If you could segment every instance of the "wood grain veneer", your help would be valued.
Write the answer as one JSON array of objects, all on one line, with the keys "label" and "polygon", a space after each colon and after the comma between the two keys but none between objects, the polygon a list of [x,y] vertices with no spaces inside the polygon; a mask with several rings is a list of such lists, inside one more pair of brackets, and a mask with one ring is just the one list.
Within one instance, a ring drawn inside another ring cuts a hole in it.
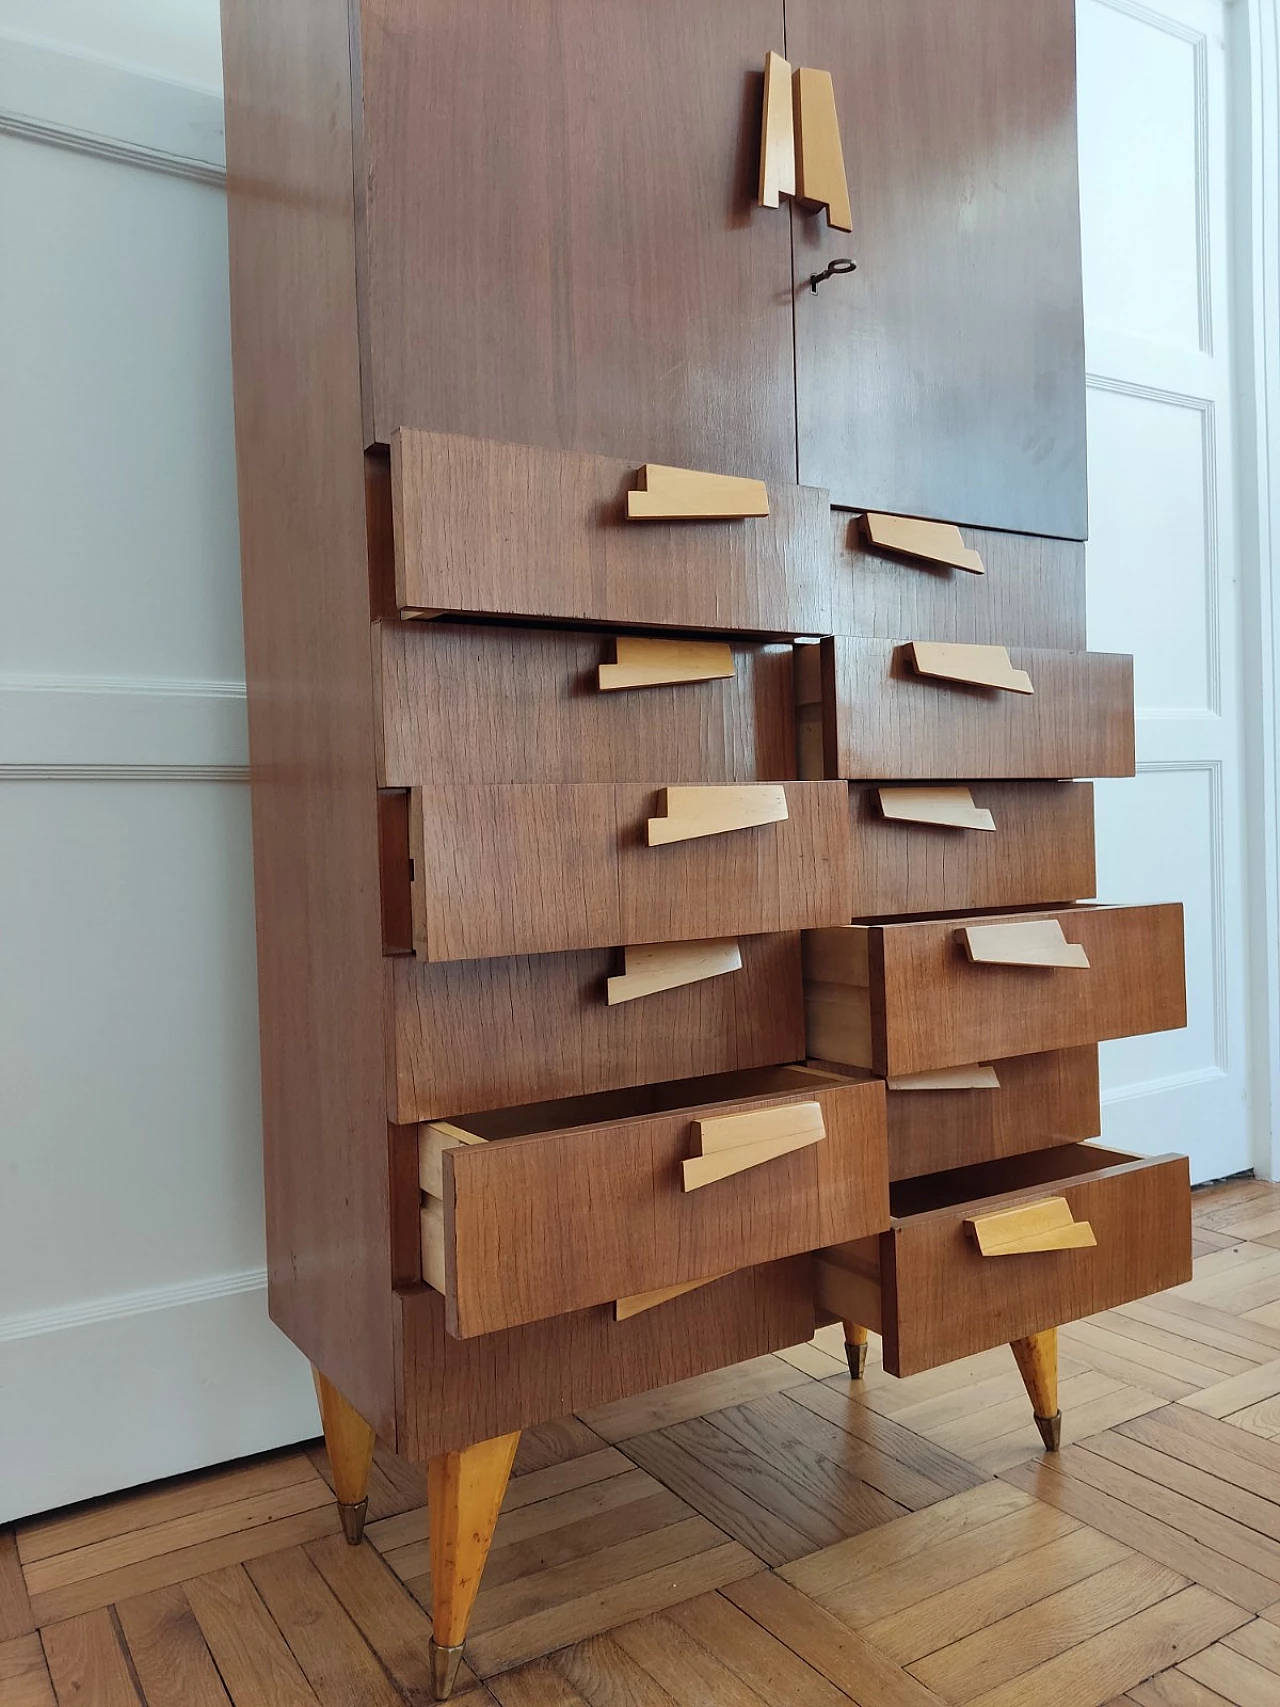
[{"label": "wood grain veneer", "polygon": [[627,523],[624,498],[634,481],[636,465],[615,459],[404,429],[392,441],[391,472],[396,554],[396,596],[399,607],[598,623],[787,634],[829,632],[830,528],[827,494],[788,484],[770,485],[770,515],[741,521]]},{"label": "wood grain veneer", "polygon": [[[851,1082],[787,1070],[741,1075],[739,1084],[656,1086],[646,1095],[588,1099],[582,1125],[573,1104],[557,1106],[554,1129],[446,1150],[443,1160],[447,1321],[451,1332],[468,1337],[793,1254],[880,1229],[888,1222],[888,1192],[884,1145],[883,1087],[876,1081]],[[821,1106],[824,1139],[691,1193],[681,1186],[681,1161],[694,1152],[694,1122],[812,1103]],[[598,1112],[602,1101],[613,1104],[613,1119]]]},{"label": "wood grain veneer", "polygon": [[[793,213],[800,479],[829,488],[836,503],[1032,534],[1082,538],[1086,535],[1085,403],[1075,99],[1075,40],[1073,0],[896,0],[787,0],[787,54],[792,63],[830,67],[848,167],[854,238],[827,230],[822,218]],[[859,271],[809,292],[806,281],[835,257],[853,254]]]},{"label": "wood grain veneer", "polygon": [[253,816],[270,1312],[275,1321],[386,1440],[396,1440],[377,826],[356,296],[347,0],[226,0],[223,7],[232,332]]},{"label": "wood grain veneer", "polygon": [[435,964],[399,959],[389,963],[395,1017],[386,1089],[393,1120],[403,1124],[473,1111],[795,1060],[805,1053],[799,935],[792,933],[740,937],[741,971],[609,1007],[606,979],[623,970],[622,954],[605,951]]},{"label": "wood grain veneer", "polygon": [[360,175],[368,436],[382,441],[409,425],[771,479],[794,479],[795,449],[789,230],[786,218],[756,209],[763,48],[783,39],[782,0],[690,7],[681,0],[647,0],[643,7],[601,6],[597,0],[528,0],[516,21],[501,0],[359,0],[357,41],[362,83],[363,160]]},{"label": "wood grain veneer", "polygon": [[445,1298],[426,1287],[397,1294],[404,1365],[404,1452],[417,1459],[517,1428],[553,1419],[807,1341],[816,1327],[810,1259],[802,1256],[735,1273],[619,1323],[610,1303],[469,1340],[458,1340],[445,1328]]},{"label": "wood grain veneer", "polygon": [[1132,659],[1122,655],[1010,649],[1011,663],[1029,675],[1035,692],[1025,694],[943,680],[917,673],[910,663],[908,645],[838,635],[823,642],[821,652],[824,753],[827,774],[857,780],[968,780],[981,777],[1060,778],[1134,775],[1135,764]]},{"label": "wood grain veneer", "polygon": [[849,791],[855,866],[851,916],[872,917],[1044,904],[1092,898],[1096,891],[1093,791],[1090,783],[1022,782],[973,782],[971,792],[975,806],[990,811],[996,825],[994,833],[884,818],[875,784],[854,784]]},{"label": "wood grain veneer", "polygon": [[[904,1376],[1104,1310],[1188,1280],[1192,1272],[1188,1162],[1182,1156],[1141,1159],[1086,1144],[1064,1147],[899,1185],[891,1193],[895,1218],[887,1234],[830,1254],[837,1267],[847,1261],[864,1277],[878,1275],[885,1368]],[[1047,1196],[1065,1197],[1075,1221],[1090,1223],[1097,1246],[987,1259],[963,1228],[967,1219]]]},{"label": "wood grain veneer", "polygon": [[[1044,913],[934,919],[805,933],[805,957],[809,1047],[814,1057],[901,1074],[1089,1044],[1105,1039],[1178,1028],[1186,1024],[1182,906],[1173,904],[1141,907],[1079,907]],[[964,925],[1047,918],[1060,920],[1067,940],[1085,947],[1088,968],[975,964],[968,959],[960,934]]]},{"label": "wood grain veneer", "polygon": [[869,540],[864,516],[837,509],[831,512],[832,564],[832,632],[902,641],[916,636],[965,643],[1001,643],[1009,646],[1080,651],[1086,646],[1084,545],[1076,541],[966,528],[961,531],[966,545],[980,554],[986,572],[981,576],[879,547]]},{"label": "wood grain veneer", "polygon": [[436,962],[792,930],[845,920],[853,887],[852,848],[845,791],[838,783],[785,783],[787,819],[652,847],[645,840],[646,823],[660,805],[660,791],[635,785],[571,784],[427,785],[410,793],[410,832],[415,953]]}]

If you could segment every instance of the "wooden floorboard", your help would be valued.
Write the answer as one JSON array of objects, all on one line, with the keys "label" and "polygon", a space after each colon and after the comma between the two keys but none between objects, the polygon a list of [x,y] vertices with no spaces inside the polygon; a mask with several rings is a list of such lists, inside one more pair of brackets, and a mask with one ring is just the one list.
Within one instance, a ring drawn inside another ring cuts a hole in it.
[{"label": "wooden floorboard", "polygon": [[[838,1323],[802,1346],[528,1431],[521,1442],[454,1699],[458,1707],[1191,1707],[1280,1707],[1280,1187],[1240,1180],[1196,1195],[1196,1273],[1188,1284],[1064,1329],[1061,1362],[1064,1451],[1046,1456],[1007,1347],[902,1381],[887,1375],[874,1335],[863,1382],[849,1382]],[[365,1544],[351,1549],[339,1532],[322,1445],[314,1443],[31,1519],[0,1535],[0,1707],[428,1707],[430,1573],[424,1469],[376,1450]]]}]

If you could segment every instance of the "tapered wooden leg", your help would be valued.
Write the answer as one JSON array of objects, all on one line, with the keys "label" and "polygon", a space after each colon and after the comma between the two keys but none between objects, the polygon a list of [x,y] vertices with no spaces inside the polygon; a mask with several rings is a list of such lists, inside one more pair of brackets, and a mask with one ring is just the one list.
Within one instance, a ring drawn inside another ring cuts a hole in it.
[{"label": "tapered wooden leg", "polygon": [[843,1324],[846,1354],[851,1380],[861,1380],[864,1374],[867,1355],[868,1329],[862,1325],[846,1320]]},{"label": "tapered wooden leg", "polygon": [[428,1490],[433,1633],[431,1644],[432,1682],[437,1701],[450,1695],[461,1660],[464,1640],[519,1440],[519,1432],[478,1443],[461,1451],[442,1454],[428,1461]]},{"label": "tapered wooden leg", "polygon": [[1057,1328],[1011,1342],[1011,1348],[1032,1403],[1036,1422],[1047,1451],[1058,1451],[1061,1439],[1061,1414],[1058,1401],[1058,1365]]},{"label": "tapered wooden leg", "polygon": [[362,1537],[367,1509],[367,1493],[375,1439],[374,1431],[322,1374],[313,1367],[313,1376],[320,1408],[323,1429],[342,1527],[348,1543],[358,1545]]}]

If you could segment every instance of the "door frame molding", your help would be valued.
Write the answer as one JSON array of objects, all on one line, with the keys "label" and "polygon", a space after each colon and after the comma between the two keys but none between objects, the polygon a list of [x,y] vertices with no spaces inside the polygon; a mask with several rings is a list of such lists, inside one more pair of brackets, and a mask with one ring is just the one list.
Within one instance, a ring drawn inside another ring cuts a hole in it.
[{"label": "door frame molding", "polygon": [[1236,404],[1241,536],[1240,540],[1246,869],[1246,918],[1249,929],[1249,1120],[1254,1168],[1259,1177],[1280,1179],[1280,594],[1274,584],[1280,540],[1280,327],[1275,310],[1280,300],[1280,0],[1227,0],[1229,71],[1234,122],[1231,140]]}]

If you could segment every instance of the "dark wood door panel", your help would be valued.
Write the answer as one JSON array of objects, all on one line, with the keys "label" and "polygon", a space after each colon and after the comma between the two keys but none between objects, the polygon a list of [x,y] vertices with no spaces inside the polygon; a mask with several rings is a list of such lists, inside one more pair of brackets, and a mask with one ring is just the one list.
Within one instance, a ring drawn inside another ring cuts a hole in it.
[{"label": "dark wood door panel", "polygon": [[734,5],[690,5],[681,0],[527,0],[517,8],[492,0],[358,0],[364,158],[358,184],[364,231],[362,266],[367,434],[382,443],[406,425],[762,477],[794,479],[795,441],[789,234],[786,213],[755,207],[763,56],[783,44],[782,0],[735,0]]},{"label": "dark wood door panel", "polygon": [[[852,202],[853,234],[830,231],[822,217],[795,213],[796,341],[800,479],[830,489],[835,503],[1032,534],[1084,538],[1086,531],[1084,364],[1076,140],[1074,5],[1066,0],[787,0],[787,47],[792,64],[825,68],[832,74]],[[841,254],[855,258],[858,271],[807,290],[808,278]]]}]

